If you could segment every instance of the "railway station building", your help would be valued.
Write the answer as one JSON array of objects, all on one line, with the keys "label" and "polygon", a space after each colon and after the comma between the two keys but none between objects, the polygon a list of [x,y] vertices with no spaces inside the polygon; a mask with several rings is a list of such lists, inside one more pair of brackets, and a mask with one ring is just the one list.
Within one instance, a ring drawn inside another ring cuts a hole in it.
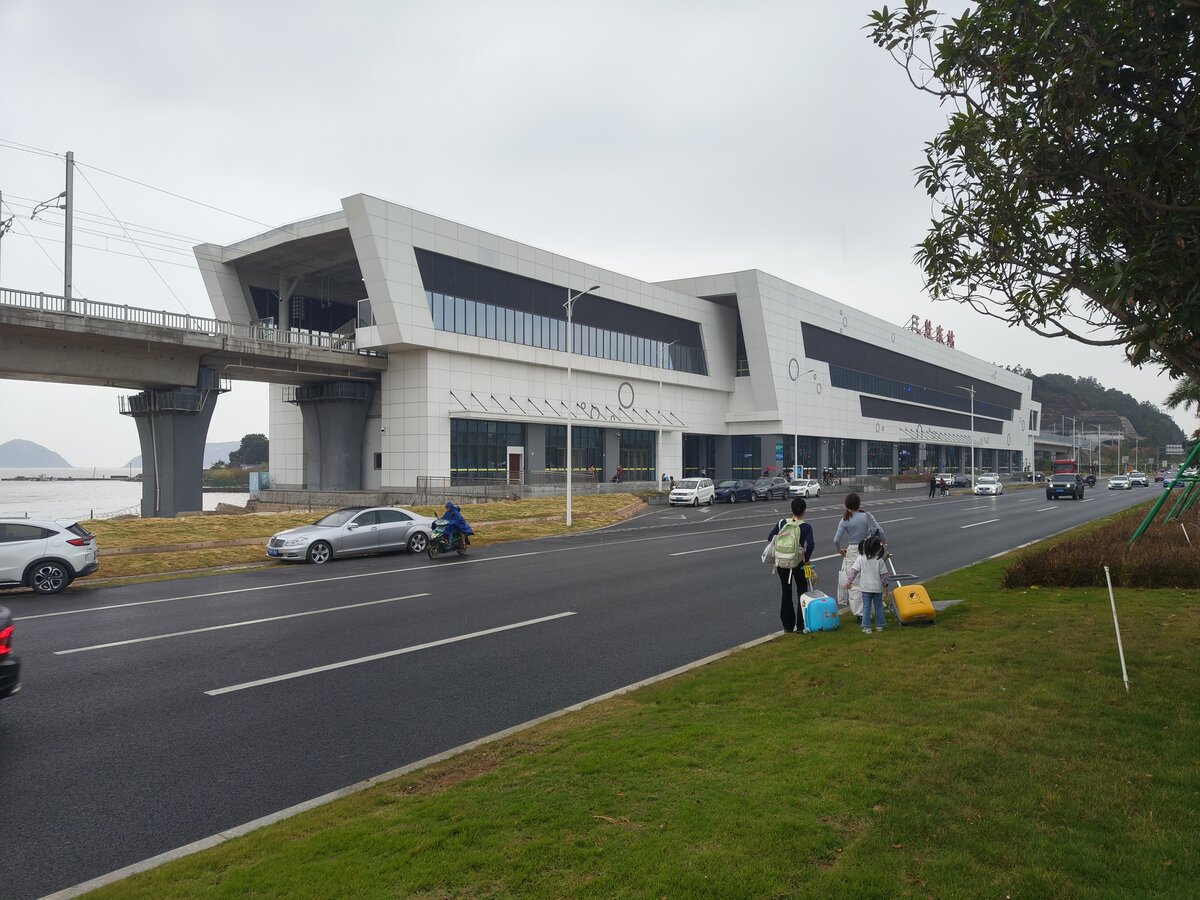
[{"label": "railway station building", "polygon": [[570,418],[573,478],[609,481],[619,469],[626,484],[706,474],[718,478],[747,478],[795,467],[851,477],[931,470],[954,472],[975,469],[1011,473],[1031,463],[1041,407],[1031,399],[1032,381],[956,349],[953,337],[900,313],[886,321],[756,269],[651,283],[374,197],[358,193],[342,200],[339,211],[294,223],[227,246],[202,244],[194,249],[216,316],[236,322],[331,333],[389,361],[378,383],[332,382],[272,387],[269,425],[271,486],[276,489],[405,491],[424,483],[553,485],[565,479],[568,414]]}]

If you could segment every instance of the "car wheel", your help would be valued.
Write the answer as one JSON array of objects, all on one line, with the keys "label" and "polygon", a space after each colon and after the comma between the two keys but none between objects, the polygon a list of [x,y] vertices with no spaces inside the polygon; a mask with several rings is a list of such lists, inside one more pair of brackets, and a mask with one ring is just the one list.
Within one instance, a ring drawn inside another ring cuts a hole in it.
[{"label": "car wheel", "polygon": [[698,508],[700,504],[699,498],[698,495],[693,498],[693,502],[692,503],[693,507]]},{"label": "car wheel", "polygon": [[35,593],[46,595],[58,593],[67,587],[71,580],[71,576],[64,565],[51,561],[37,563],[31,570],[28,577],[28,585]]},{"label": "car wheel", "polygon": [[730,492],[728,503],[732,504],[737,502],[736,493]]},{"label": "car wheel", "polygon": [[423,553],[428,545],[428,537],[422,532],[415,532],[409,539],[407,543],[407,548],[409,552],[416,553]]},{"label": "car wheel", "polygon": [[307,561],[313,564],[320,565],[328,562],[332,556],[332,551],[331,547],[327,542],[321,541],[317,541],[311,545],[307,554]]}]

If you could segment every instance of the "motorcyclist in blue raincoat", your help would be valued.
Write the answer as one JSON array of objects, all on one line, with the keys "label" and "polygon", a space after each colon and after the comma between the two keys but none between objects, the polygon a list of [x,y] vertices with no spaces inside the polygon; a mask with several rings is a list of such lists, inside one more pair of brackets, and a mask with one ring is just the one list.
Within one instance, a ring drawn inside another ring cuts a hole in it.
[{"label": "motorcyclist in blue raincoat", "polygon": [[462,516],[460,508],[448,500],[445,505],[445,511],[441,517],[445,524],[445,533],[452,544],[457,533],[463,535],[463,544],[469,544],[468,536],[474,533],[471,527]]}]

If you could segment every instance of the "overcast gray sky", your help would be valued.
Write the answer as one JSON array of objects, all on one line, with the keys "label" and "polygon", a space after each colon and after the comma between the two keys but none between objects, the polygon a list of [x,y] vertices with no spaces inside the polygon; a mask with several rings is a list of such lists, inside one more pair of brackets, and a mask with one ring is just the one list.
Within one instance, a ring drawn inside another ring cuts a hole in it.
[{"label": "overcast gray sky", "polygon": [[[1159,405],[1171,384],[1152,367],[1134,371],[1117,351],[1042,339],[925,296],[911,253],[927,227],[931,208],[912,177],[924,145],[944,124],[946,112],[909,86],[902,72],[862,31],[873,2],[765,2],[388,2],[76,0],[0,0],[0,55],[7,85],[0,95],[0,193],[15,225],[0,243],[0,286],[62,293],[62,214],[28,218],[31,207],[63,190],[65,150],[77,159],[74,292],[89,299],[212,315],[190,248],[200,241],[227,243],[278,225],[339,208],[340,197],[363,191],[648,281],[756,267],[898,324],[916,314],[955,332],[959,350],[996,363],[1085,376]],[[134,423],[116,412],[120,390],[0,381],[0,443],[18,437],[45,444],[76,465],[122,466],[139,451]],[[267,427],[265,386],[237,383],[218,403],[208,439],[224,442]],[[126,222],[140,245],[127,244],[103,216]],[[1196,418],[1175,416],[1189,433]]]}]

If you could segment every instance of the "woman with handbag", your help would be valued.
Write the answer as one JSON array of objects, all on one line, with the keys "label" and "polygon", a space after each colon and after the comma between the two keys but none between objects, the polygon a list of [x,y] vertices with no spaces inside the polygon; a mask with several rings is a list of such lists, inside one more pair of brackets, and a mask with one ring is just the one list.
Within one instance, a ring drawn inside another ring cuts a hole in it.
[{"label": "woman with handbag", "polygon": [[862,542],[868,537],[874,535],[886,543],[886,535],[872,514],[861,511],[861,500],[858,494],[852,492],[845,496],[845,508],[834,537],[835,547],[843,559],[839,577],[838,598],[839,607],[848,607],[858,621],[862,621],[862,597],[860,588],[856,582],[848,589],[843,586],[850,580],[849,576],[854,563],[861,551]]}]

